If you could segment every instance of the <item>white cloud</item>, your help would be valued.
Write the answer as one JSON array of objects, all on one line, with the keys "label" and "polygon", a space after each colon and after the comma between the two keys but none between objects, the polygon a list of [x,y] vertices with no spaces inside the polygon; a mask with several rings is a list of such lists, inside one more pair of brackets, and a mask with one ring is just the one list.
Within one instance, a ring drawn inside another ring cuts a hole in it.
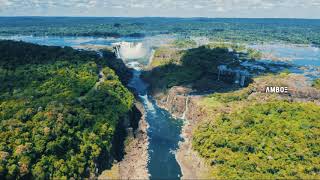
[{"label": "white cloud", "polygon": [[131,4],[131,7],[134,8],[145,8],[147,6],[144,4]]},{"label": "white cloud", "polygon": [[196,4],[197,5],[194,5],[195,10],[196,9],[200,9],[205,7],[204,6]]},{"label": "white cloud", "polygon": [[226,11],[223,7],[219,7],[215,10],[218,12],[222,12]]},{"label": "white cloud", "polygon": [[121,9],[126,8],[124,6],[120,5],[115,5],[113,6],[112,7],[112,8]]},{"label": "white cloud", "polygon": [[0,7],[10,6],[12,3],[11,1],[7,0],[0,0]]}]

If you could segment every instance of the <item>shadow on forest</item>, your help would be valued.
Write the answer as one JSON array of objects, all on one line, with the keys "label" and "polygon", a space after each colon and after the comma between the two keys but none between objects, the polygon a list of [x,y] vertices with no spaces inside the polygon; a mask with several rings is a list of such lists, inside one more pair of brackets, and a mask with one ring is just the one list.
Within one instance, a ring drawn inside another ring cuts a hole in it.
[{"label": "shadow on forest", "polygon": [[[267,70],[261,71],[258,69],[255,70],[249,69],[241,65],[241,61],[250,61],[254,62],[254,60],[249,58],[247,53],[231,51],[227,48],[211,48],[207,46],[202,46],[200,47],[183,51],[181,58],[177,60],[173,59],[168,62],[170,63],[165,63],[143,73],[143,78],[152,85],[152,90],[155,92],[162,91],[170,88],[174,86],[184,86],[192,89],[197,94],[217,92],[228,92],[237,90],[247,86],[253,81],[252,74],[257,75],[262,75],[270,72],[275,73],[282,71],[279,67],[279,71],[272,71],[268,64],[259,63],[263,67]],[[247,70],[251,75],[246,77],[244,86],[242,87],[238,84],[235,83],[236,78],[235,73],[225,73],[218,78],[219,74],[218,66],[225,65],[229,68],[237,70]],[[288,69],[288,66],[284,67]]]},{"label": "shadow on forest", "polygon": [[114,161],[117,162],[121,162],[124,158],[126,151],[125,153],[126,140],[129,136],[128,132],[128,128],[132,128],[132,131],[135,132],[137,131],[142,114],[135,105],[132,109],[128,114],[128,119],[127,117],[123,117],[121,118],[122,120],[118,122],[114,135],[112,142],[112,148],[110,153],[106,151],[101,154],[99,160],[99,171],[100,173],[106,170],[110,170],[113,166],[114,165]]},{"label": "shadow on forest", "polygon": [[[183,86],[191,88],[197,93],[218,92],[225,92],[232,91],[242,88],[239,86],[234,84],[234,76],[221,76],[219,81],[218,78],[218,65],[227,65],[230,67],[236,67],[240,66],[240,61],[234,52],[230,52],[225,48],[211,48],[204,46],[200,46],[202,47],[186,50],[183,54],[179,63],[171,63],[163,65],[156,67],[149,71],[144,71],[143,78],[150,83],[155,91],[159,91],[170,88],[174,86]],[[246,85],[252,81],[250,78],[246,80]]]}]

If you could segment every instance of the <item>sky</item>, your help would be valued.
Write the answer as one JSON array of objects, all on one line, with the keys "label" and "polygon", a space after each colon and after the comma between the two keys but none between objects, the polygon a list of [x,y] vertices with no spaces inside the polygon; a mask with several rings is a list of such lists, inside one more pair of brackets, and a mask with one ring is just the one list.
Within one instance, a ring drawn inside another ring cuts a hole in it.
[{"label": "sky", "polygon": [[320,19],[320,0],[0,0],[0,16],[100,16],[107,17],[111,16],[130,17],[205,17],[223,17],[230,18],[234,17],[239,18],[305,18]]}]

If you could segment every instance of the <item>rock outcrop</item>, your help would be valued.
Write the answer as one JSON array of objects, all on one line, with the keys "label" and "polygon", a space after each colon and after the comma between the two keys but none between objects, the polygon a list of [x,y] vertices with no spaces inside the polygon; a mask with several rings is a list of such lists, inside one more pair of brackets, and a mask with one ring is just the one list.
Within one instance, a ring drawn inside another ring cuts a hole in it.
[{"label": "rock outcrop", "polygon": [[126,148],[125,149],[125,153],[126,153],[123,160],[118,163],[119,165],[119,169],[120,179],[148,179],[148,172],[147,168],[148,156],[148,142],[147,131],[148,125],[145,119],[145,116],[144,109],[141,104],[137,104],[137,108],[141,113],[142,111],[142,115],[137,128],[133,133],[135,137],[127,137],[130,138],[129,142]]},{"label": "rock outcrop", "polygon": [[167,110],[169,112],[175,117],[177,118],[181,118],[187,108],[186,107],[187,102],[186,104],[188,94],[192,91],[191,89],[178,86],[174,86],[176,87],[172,87],[167,93],[161,93],[157,94],[154,96],[157,102],[157,105],[162,108]]},{"label": "rock outcrop", "polygon": [[205,163],[203,159],[192,149],[192,133],[194,129],[197,125],[199,121],[203,119],[206,115],[205,111],[198,104],[202,97],[201,96],[189,95],[193,90],[183,87],[177,86],[172,88],[166,93],[159,93],[154,96],[156,100],[159,107],[165,109],[169,112],[174,116],[178,118],[183,118],[185,121],[184,125],[182,129],[182,136],[184,139],[184,141],[179,143],[179,148],[176,153],[176,158],[180,166],[182,173],[182,179],[205,179],[207,174],[209,173],[208,167]]},{"label": "rock outcrop", "polygon": [[132,111],[129,115],[123,122],[123,126],[125,129],[127,134],[125,144],[124,151],[124,155],[122,159],[114,162],[111,168],[102,172],[98,179],[148,179],[149,177],[147,166],[148,158],[148,140],[147,131],[148,125],[145,119],[145,114],[143,106],[139,103],[136,103]]},{"label": "rock outcrop", "polygon": [[192,90],[189,88],[178,86],[174,86],[165,93],[158,93],[154,95],[155,100],[157,101],[157,105],[162,108],[166,110],[174,116],[174,117],[179,118],[186,119],[195,123],[197,121],[201,119],[205,116],[205,113],[197,103],[203,97],[199,95],[192,95]]}]

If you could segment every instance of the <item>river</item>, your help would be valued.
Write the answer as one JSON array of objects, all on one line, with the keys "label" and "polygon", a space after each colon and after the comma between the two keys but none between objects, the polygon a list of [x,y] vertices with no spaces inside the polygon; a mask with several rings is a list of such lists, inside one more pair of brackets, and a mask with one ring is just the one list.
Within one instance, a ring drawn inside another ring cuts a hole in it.
[{"label": "river", "polygon": [[134,76],[129,84],[130,87],[134,88],[143,104],[146,112],[146,120],[149,125],[148,131],[147,132],[149,140],[149,144],[148,155],[149,153],[148,169],[151,179],[178,179],[182,176],[180,167],[175,158],[175,153],[178,147],[178,144],[182,139],[180,135],[181,133],[181,129],[183,124],[182,120],[175,119],[166,111],[158,107],[155,102],[147,93],[147,84],[140,78],[141,70],[138,62],[130,62],[128,66],[134,68],[133,72]]},{"label": "river", "polygon": [[292,73],[301,74],[312,80],[320,77],[320,51],[319,47],[315,47],[308,45],[284,44],[280,44],[272,43],[270,44],[261,44],[249,45],[249,47],[258,50],[263,53],[265,57],[264,57],[258,61],[269,63],[283,63],[291,65],[291,66],[288,70],[292,72]]}]

